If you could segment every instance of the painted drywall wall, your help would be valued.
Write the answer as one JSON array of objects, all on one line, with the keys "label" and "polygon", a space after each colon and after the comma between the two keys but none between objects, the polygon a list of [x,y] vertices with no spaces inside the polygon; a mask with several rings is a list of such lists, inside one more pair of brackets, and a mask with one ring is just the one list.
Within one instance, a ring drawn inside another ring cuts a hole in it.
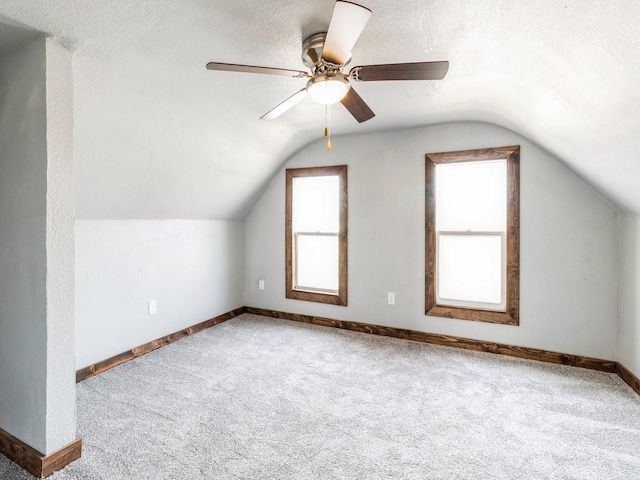
[{"label": "painted drywall wall", "polygon": [[32,29],[26,27],[1,15],[0,16],[0,56],[12,51],[28,43],[36,38],[40,35],[39,31]]},{"label": "painted drywall wall", "polygon": [[[76,326],[77,368],[83,367],[242,306],[243,250],[243,227],[242,222],[185,220],[76,220]],[[157,314],[148,315],[149,300],[157,300]]]},{"label": "painted drywall wall", "polygon": [[46,371],[47,353],[46,304],[46,194],[47,180],[45,38],[40,38],[0,57],[0,353],[0,427],[44,454],[46,448]]},{"label": "painted drywall wall", "polygon": [[640,217],[629,213],[623,213],[620,217],[619,278],[619,317],[618,340],[618,361],[640,378],[640,297],[638,293],[640,289]]},{"label": "painted drywall wall", "polygon": [[[554,158],[517,134],[489,124],[473,123],[454,123],[409,130],[333,138],[333,151],[327,151],[323,141],[313,144],[290,159],[285,167],[349,164],[349,306],[341,307],[284,299],[284,170],[279,172],[245,220],[245,305],[457,336],[608,359],[614,359],[616,342],[617,264],[616,210],[600,197],[592,188]],[[424,316],[424,153],[508,145],[521,144],[521,326],[508,326]],[[387,292],[396,292],[396,306],[387,306]],[[265,280],[265,290],[258,290],[259,279]]]},{"label": "painted drywall wall", "polygon": [[70,53],[53,40],[42,37],[0,57],[0,200],[0,427],[44,454],[52,453],[73,441],[76,433],[74,331],[73,193],[72,78]]},{"label": "painted drywall wall", "polygon": [[46,303],[47,315],[46,330],[47,334],[46,429],[46,454],[51,453],[74,441],[76,433],[75,335],[74,316],[74,202],[73,113],[73,81],[71,53],[54,40],[47,37],[46,46],[47,191],[46,200]]}]

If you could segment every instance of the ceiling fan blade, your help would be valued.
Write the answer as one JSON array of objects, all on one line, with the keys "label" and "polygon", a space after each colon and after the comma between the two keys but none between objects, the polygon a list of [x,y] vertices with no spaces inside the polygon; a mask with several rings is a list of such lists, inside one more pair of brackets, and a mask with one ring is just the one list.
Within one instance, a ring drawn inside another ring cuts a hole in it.
[{"label": "ceiling fan blade", "polygon": [[322,58],[327,62],[337,65],[342,65],[348,61],[353,48],[368,21],[371,14],[371,10],[357,4],[348,1],[338,0],[335,4],[325,41],[322,54]]},{"label": "ceiling fan blade", "polygon": [[352,86],[341,101],[341,102],[359,123],[369,120],[375,116],[374,112],[370,108],[362,98],[358,94]]},{"label": "ceiling fan blade", "polygon": [[266,67],[246,65],[210,62],[205,66],[209,70],[230,71],[234,72],[253,73],[277,75],[302,78],[307,76],[307,73],[302,71],[285,69]]},{"label": "ceiling fan blade", "polygon": [[260,119],[268,120],[275,119],[307,97],[307,93],[306,88],[304,88],[297,92],[263,115]]},{"label": "ceiling fan blade", "polygon": [[351,69],[349,76],[357,81],[377,81],[400,80],[439,80],[444,78],[448,71],[449,65],[449,61],[440,61],[436,62],[424,62],[374,65],[361,66]]}]

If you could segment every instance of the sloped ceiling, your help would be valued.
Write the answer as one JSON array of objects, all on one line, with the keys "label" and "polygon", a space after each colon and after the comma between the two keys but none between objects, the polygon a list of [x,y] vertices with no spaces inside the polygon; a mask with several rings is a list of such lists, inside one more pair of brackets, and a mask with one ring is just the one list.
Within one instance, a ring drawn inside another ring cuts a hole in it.
[{"label": "sloped ceiling", "polygon": [[[75,110],[76,210],[78,218],[188,218],[241,219],[274,172],[289,155],[322,135],[325,109],[307,100],[274,121],[258,120],[261,115],[305,85],[303,79],[207,71],[204,64],[214,61],[301,69],[301,41],[310,34],[327,29],[334,0],[23,0],[2,0],[0,13],[7,20],[48,33],[73,51]],[[635,0],[531,0],[523,3],[510,0],[361,0],[374,13],[353,52],[352,65],[439,60],[450,60],[448,77],[438,82],[389,82],[356,84],[355,88],[377,114],[370,122],[359,124],[339,105],[332,108],[333,135],[359,133],[463,120],[488,121],[519,132],[562,160],[619,206],[640,214],[640,3]],[[340,161],[340,141],[336,137],[332,154]]]}]

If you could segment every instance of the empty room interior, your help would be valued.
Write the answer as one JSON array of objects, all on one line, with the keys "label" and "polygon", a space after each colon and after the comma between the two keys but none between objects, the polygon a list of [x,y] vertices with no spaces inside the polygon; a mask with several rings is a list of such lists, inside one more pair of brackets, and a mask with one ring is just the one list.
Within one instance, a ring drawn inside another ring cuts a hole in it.
[{"label": "empty room interior", "polygon": [[625,0],[508,1],[356,0],[179,0],[5,0],[0,3],[0,479],[388,479],[640,479],[640,29],[640,2]]}]

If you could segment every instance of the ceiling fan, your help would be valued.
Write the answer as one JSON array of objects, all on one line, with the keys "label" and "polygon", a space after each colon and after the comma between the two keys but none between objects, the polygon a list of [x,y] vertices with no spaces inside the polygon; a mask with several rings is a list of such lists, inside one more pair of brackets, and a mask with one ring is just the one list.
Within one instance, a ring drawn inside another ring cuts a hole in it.
[{"label": "ceiling fan", "polygon": [[340,101],[359,123],[364,122],[376,116],[372,110],[351,86],[351,82],[385,81],[394,80],[441,80],[446,75],[449,65],[448,61],[388,64],[357,66],[344,73],[343,69],[351,61],[351,52],[369,19],[372,11],[365,7],[345,0],[336,0],[328,31],[312,35],[302,43],[302,62],[310,69],[309,73],[305,71],[257,66],[212,62],[207,64],[207,69],[212,70],[280,75],[308,79],[305,87],[285,100],[260,118],[273,120],[308,96],[318,103],[328,105]]}]

